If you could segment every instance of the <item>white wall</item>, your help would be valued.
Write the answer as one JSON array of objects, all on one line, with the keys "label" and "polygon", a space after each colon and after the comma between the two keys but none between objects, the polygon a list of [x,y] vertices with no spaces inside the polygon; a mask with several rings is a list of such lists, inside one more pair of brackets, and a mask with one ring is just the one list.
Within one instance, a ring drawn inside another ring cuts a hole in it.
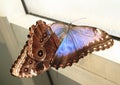
[{"label": "white wall", "polygon": [[11,21],[12,21],[20,16],[25,14],[21,1],[22,0],[0,0],[0,16],[7,16],[8,20]]},{"label": "white wall", "polygon": [[[29,12],[36,13],[45,16],[49,17],[63,21],[68,22],[68,23],[77,19],[80,21],[72,22],[73,23],[78,24],[82,24],[95,26],[100,28],[114,35],[120,36],[120,17],[119,19],[120,11],[120,0],[35,0],[37,1],[31,0],[25,0],[29,9]],[[80,19],[81,18],[87,18],[85,19]]]}]

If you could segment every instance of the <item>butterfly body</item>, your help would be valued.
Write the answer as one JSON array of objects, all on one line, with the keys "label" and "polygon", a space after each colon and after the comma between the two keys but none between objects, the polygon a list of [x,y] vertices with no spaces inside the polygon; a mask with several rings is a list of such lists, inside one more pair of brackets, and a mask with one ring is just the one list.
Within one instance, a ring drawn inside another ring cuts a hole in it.
[{"label": "butterfly body", "polygon": [[88,26],[80,26],[66,25],[62,23],[54,23],[49,26],[44,22],[42,21],[38,21],[37,23],[30,28],[29,39],[27,43],[22,50],[20,55],[17,60],[14,64],[11,71],[12,74],[18,77],[30,77],[35,76],[44,72],[50,68],[50,67],[54,67],[57,69],[61,67],[64,68],[67,66],[71,66],[74,63],[78,62],[80,58],[82,58],[88,54],[89,53],[93,53],[91,52],[96,51],[103,50],[112,46],[113,44],[113,40],[107,33],[102,30],[98,29],[94,27]]}]

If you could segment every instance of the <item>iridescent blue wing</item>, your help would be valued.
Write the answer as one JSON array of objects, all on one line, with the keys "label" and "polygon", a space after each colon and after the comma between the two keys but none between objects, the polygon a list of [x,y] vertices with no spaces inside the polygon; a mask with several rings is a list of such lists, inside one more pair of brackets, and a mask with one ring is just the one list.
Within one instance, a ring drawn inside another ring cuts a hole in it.
[{"label": "iridescent blue wing", "polygon": [[113,41],[111,37],[105,32],[101,30],[94,27],[86,26],[71,26],[71,27],[60,23],[56,23],[51,26],[52,30],[54,31],[61,41],[61,43],[57,51],[56,52],[55,56],[54,61],[52,64],[52,66],[58,69],[59,67],[63,67],[63,68],[67,66],[71,66],[73,62],[78,62],[79,59],[94,51],[104,50],[104,49],[108,48],[113,45]]},{"label": "iridescent blue wing", "polygon": [[64,35],[65,36],[68,29],[68,26],[64,24],[60,23],[55,24],[54,22],[51,26],[52,31],[55,32],[55,33],[60,40],[62,41],[64,39]]}]

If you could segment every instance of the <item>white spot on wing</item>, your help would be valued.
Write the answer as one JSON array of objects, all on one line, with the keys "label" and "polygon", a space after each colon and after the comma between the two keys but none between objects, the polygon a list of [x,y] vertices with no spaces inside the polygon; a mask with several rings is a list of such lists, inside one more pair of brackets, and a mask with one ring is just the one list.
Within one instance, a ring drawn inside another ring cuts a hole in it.
[{"label": "white spot on wing", "polygon": [[32,70],[31,71],[30,73],[35,76],[37,76],[37,73]]},{"label": "white spot on wing", "polygon": [[98,29],[96,29],[99,34],[102,34],[102,32]]},{"label": "white spot on wing", "polygon": [[107,47],[106,43],[105,45],[104,43],[104,47]]},{"label": "white spot on wing", "polygon": [[105,38],[107,38],[105,39],[109,38],[108,34]]},{"label": "white spot on wing", "polygon": [[99,48],[102,48],[102,46],[99,46]]},{"label": "white spot on wing", "polygon": [[112,42],[108,42],[108,45],[112,44],[110,43]]}]

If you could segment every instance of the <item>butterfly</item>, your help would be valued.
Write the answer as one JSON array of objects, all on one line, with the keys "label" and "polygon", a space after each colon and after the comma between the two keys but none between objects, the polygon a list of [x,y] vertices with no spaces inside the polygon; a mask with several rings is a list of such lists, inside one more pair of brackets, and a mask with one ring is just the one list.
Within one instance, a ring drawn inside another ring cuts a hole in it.
[{"label": "butterfly", "polygon": [[104,31],[99,29],[95,27],[89,26],[85,26],[67,25],[63,23],[59,23],[59,22],[48,25],[43,21],[40,20],[36,22],[36,25],[32,25],[29,30],[30,30],[28,37],[28,39],[16,61],[14,63],[11,69],[11,74],[17,77],[29,77],[36,76],[46,71],[51,67],[53,67],[57,69],[61,67],[64,68],[67,66],[71,66],[73,63],[77,63],[78,62],[80,58],[82,58],[88,54],[89,53],[93,53],[91,52],[96,51],[103,50],[109,48],[114,44],[113,40],[109,35],[109,34]]}]

